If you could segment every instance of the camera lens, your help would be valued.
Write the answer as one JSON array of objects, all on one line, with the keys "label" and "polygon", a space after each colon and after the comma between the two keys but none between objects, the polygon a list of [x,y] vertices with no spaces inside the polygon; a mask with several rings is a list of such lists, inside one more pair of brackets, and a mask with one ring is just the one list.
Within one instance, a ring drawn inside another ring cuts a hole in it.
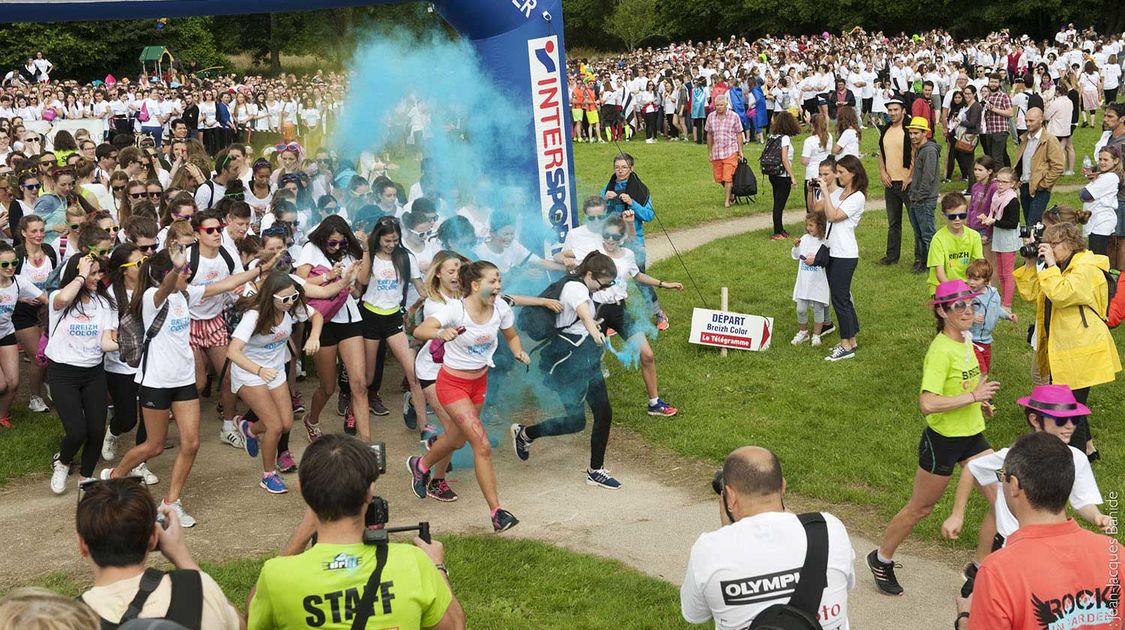
[{"label": "camera lens", "polygon": [[720,469],[714,473],[711,483],[712,489],[716,495],[721,495],[723,490],[724,480],[723,475],[723,471]]}]

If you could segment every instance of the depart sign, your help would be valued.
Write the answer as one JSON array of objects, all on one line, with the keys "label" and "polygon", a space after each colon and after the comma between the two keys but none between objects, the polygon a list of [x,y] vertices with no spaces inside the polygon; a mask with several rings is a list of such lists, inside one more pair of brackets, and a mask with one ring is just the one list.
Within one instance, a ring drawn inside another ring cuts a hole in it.
[{"label": "depart sign", "polygon": [[741,350],[758,351],[768,349],[772,334],[773,318],[722,311],[694,308],[689,343]]}]

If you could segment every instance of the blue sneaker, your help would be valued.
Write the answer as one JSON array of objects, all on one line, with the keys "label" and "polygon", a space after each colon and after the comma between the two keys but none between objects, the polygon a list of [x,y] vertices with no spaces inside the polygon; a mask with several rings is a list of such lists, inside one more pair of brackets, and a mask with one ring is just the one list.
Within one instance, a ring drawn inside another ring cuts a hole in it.
[{"label": "blue sneaker", "polygon": [[838,345],[833,348],[831,353],[825,357],[826,361],[834,362],[842,360],[850,359],[855,357],[855,349],[845,349],[842,345]]},{"label": "blue sneaker", "polygon": [[586,476],[586,484],[607,489],[616,490],[621,488],[621,483],[614,478],[609,474],[609,470],[603,468],[598,470],[587,469]]},{"label": "blue sneaker", "polygon": [[427,487],[429,482],[430,476],[429,472],[423,473],[420,469],[421,457],[415,456],[410,456],[407,461],[408,468],[412,477],[412,491],[417,498],[421,499],[426,497],[427,493]]},{"label": "blue sneaker", "polygon": [[251,457],[257,457],[259,452],[259,440],[252,434],[250,422],[239,417],[236,424],[243,438],[243,447],[246,453]]},{"label": "blue sneaker", "polygon": [[283,494],[288,492],[288,488],[280,476],[276,471],[263,476],[259,484],[264,489],[273,494]]},{"label": "blue sneaker", "polygon": [[411,393],[408,391],[403,393],[403,415],[405,426],[412,431],[418,428],[418,419],[417,414],[411,400]]},{"label": "blue sneaker", "polygon": [[510,428],[514,449],[517,456],[521,461],[527,461],[529,458],[529,447],[532,441],[526,435],[524,426],[520,424],[512,424]]},{"label": "blue sneaker", "polygon": [[676,415],[679,410],[661,399],[658,398],[656,403],[648,405],[648,414],[651,416],[657,416],[670,417]]}]

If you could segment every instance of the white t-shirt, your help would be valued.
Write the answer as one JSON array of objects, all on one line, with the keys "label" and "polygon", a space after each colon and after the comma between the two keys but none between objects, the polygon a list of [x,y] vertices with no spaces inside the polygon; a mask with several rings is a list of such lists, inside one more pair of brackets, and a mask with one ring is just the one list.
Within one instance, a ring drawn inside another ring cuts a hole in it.
[{"label": "white t-shirt", "polygon": [[589,333],[578,315],[577,308],[585,302],[591,315],[595,313],[595,306],[589,290],[581,280],[572,280],[564,285],[559,299],[564,309],[556,315],[556,327],[561,328],[561,332],[585,338]]},{"label": "white t-shirt", "polygon": [[[1085,453],[1073,447],[1068,447],[1072,454],[1075,470],[1074,482],[1069,497],[1069,501],[1073,509],[1077,510],[1090,505],[1101,505],[1103,501],[1088,459]],[[981,486],[998,484],[995,471],[1002,469],[1009,448],[1004,448],[993,453],[973,459],[968,463],[969,471]],[[994,509],[998,533],[1007,538],[1019,528],[1019,523],[1006,504],[1003,490],[998,488]]]},{"label": "white t-shirt", "polygon": [[498,345],[500,331],[514,326],[514,316],[512,310],[504,300],[497,299],[493,306],[492,315],[486,323],[480,324],[473,321],[465,309],[463,300],[451,301],[447,307],[434,315],[443,328],[465,327],[465,331],[457,336],[453,341],[445,343],[444,365],[452,369],[470,371],[493,365],[492,357]]},{"label": "white t-shirt", "polygon": [[200,185],[196,190],[194,195],[194,199],[197,206],[201,211],[213,208],[219,202],[223,199],[226,192],[227,187],[213,180],[210,180]]},{"label": "white t-shirt", "polygon": [[808,158],[808,163],[805,167],[805,181],[818,178],[818,170],[820,162],[830,155],[831,148],[833,147],[833,139],[831,134],[828,134],[827,149],[821,146],[819,137],[815,135],[806,138],[803,144],[802,154],[802,158]]},{"label": "white t-shirt", "polygon": [[[34,266],[30,257],[25,257],[22,264],[20,272],[16,276],[21,280],[29,282],[41,290],[45,288],[47,280],[52,272],[54,267],[49,257],[44,250],[42,263],[38,267]],[[25,207],[25,216],[29,212]]]},{"label": "white t-shirt", "polygon": [[1117,221],[1117,198],[1120,181],[1117,173],[1107,172],[1099,175],[1096,179],[1085,186],[1085,189],[1094,199],[1083,203],[1083,209],[1092,213],[1090,220],[1083,227],[1084,237],[1093,234],[1104,236],[1109,236],[1113,234]]},{"label": "white t-shirt", "polygon": [[[797,515],[787,512],[768,512],[745,518],[714,531],[702,534],[693,546],[681,591],[681,611],[687,622],[699,624],[714,619],[716,630],[734,630],[746,628],[756,616],[771,605],[787,603],[791,597],[806,555],[807,537]],[[847,593],[855,587],[854,563],[855,555],[844,525],[834,515],[823,513],[827,525],[828,541],[827,584],[819,606],[821,627],[827,630],[848,630]]]},{"label": "white t-shirt", "polygon": [[[415,363],[415,371],[418,379],[436,381],[440,368],[440,364],[435,363],[430,352],[431,341],[427,341],[417,353]],[[440,319],[439,313],[448,308],[452,303],[460,301],[448,297],[444,303],[428,297],[423,304],[423,319],[431,318]],[[459,310],[459,306],[455,305],[451,307]]]},{"label": "white t-shirt", "polygon": [[53,291],[49,297],[49,338],[45,354],[51,361],[76,367],[94,367],[103,361],[103,352],[101,346],[101,336],[103,331],[117,329],[117,316],[111,306],[101,298],[95,297],[84,303],[71,304],[71,311],[64,316],[65,308],[57,311],[54,306],[54,298],[60,291]]},{"label": "white t-shirt", "polygon": [[507,249],[500,253],[495,253],[487,244],[481,243],[473,251],[479,259],[486,260],[495,264],[501,274],[505,274],[515,267],[522,267],[526,265],[536,265],[541,259],[517,241],[513,241]]},{"label": "white t-shirt", "polygon": [[[204,286],[190,285],[186,288],[187,300],[178,290],[168,295],[169,308],[163,326],[155,334],[150,342],[146,370],[138,369],[135,380],[141,386],[153,388],[175,388],[195,384],[194,358],[190,345],[190,307],[199,304],[205,291]],[[154,303],[158,287],[151,287],[144,293],[142,301],[142,327],[147,331],[163,306]],[[142,360],[142,367],[147,362]]]},{"label": "white t-shirt", "polygon": [[792,297],[794,301],[799,299],[814,301],[823,304],[829,304],[830,294],[825,267],[807,265],[801,258],[813,259],[825,241],[806,233],[801,237],[799,245],[792,248],[791,253],[792,258],[798,262],[798,270]]},{"label": "white t-shirt", "polygon": [[1107,90],[1115,89],[1119,88],[1122,74],[1122,68],[1118,65],[1107,64],[1102,66],[1103,80],[1103,87]]},{"label": "white t-shirt", "polygon": [[572,252],[579,263],[592,251],[597,251],[603,243],[603,239],[600,233],[595,233],[588,225],[584,224],[568,231],[564,241],[563,250]]},{"label": "white t-shirt", "polygon": [[[403,298],[403,282],[408,280],[400,278],[397,270],[391,260],[385,260],[377,256],[372,256],[371,275],[365,292],[362,298],[364,302],[378,309],[385,310],[399,309]],[[421,278],[417,261],[413,254],[408,252],[409,264],[409,281],[416,280]]]},{"label": "white t-shirt", "polygon": [[[333,264],[314,243],[309,242],[303,246],[296,260],[295,267],[306,265],[314,267],[321,266],[331,270]],[[360,317],[357,301],[349,294],[344,305],[329,322],[332,323],[339,323],[360,322]],[[349,255],[345,255],[341,260],[344,264],[344,274],[348,268],[356,261]]]},{"label": "white t-shirt", "polygon": [[42,295],[42,291],[33,284],[25,280],[21,281],[17,278],[13,278],[13,282],[6,287],[0,287],[0,338],[6,337],[15,331],[12,321],[12,317],[17,301],[34,299]]},{"label": "white t-shirt", "polygon": [[831,258],[859,258],[858,244],[855,237],[855,230],[859,223],[864,211],[865,201],[865,194],[858,192],[854,192],[841,202],[843,190],[839,188],[830,195],[834,205],[848,217],[844,220],[829,223],[828,240]]},{"label": "white t-shirt", "polygon": [[[203,287],[220,282],[232,275],[226,261],[220,252],[213,258],[207,258],[200,252],[198,268],[191,281],[190,285]],[[222,293],[202,299],[198,304],[192,306],[190,310],[191,318],[195,320],[208,320],[220,316],[224,307],[229,299],[227,294]],[[236,254],[232,258],[235,274],[243,272],[240,257]]]},{"label": "white t-shirt", "polygon": [[[592,300],[597,304],[614,303],[624,301],[628,295],[628,280],[633,278],[640,273],[634,252],[628,248],[618,247],[618,251],[622,254],[616,258],[610,256],[614,263],[617,271],[616,280],[613,286],[593,293]],[[609,256],[602,245],[598,251]]]},{"label": "white t-shirt", "polygon": [[[439,242],[435,239],[426,239],[423,246],[419,252],[412,248],[404,239],[401,244],[413,255],[417,263],[417,267],[420,277],[424,278],[428,272],[433,260],[436,255],[442,248]],[[412,282],[408,288],[407,300],[406,305],[412,305],[420,296]]]},{"label": "white t-shirt", "polygon": [[836,143],[842,148],[841,152],[835,156],[837,160],[848,155],[859,157],[860,140],[855,129],[849,129],[844,130]]}]

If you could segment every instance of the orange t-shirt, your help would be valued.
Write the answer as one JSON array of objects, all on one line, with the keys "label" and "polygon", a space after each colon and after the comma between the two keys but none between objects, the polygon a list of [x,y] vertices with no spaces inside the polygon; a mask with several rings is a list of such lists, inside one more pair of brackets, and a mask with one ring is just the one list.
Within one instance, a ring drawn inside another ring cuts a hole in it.
[{"label": "orange t-shirt", "polygon": [[1005,547],[988,557],[981,565],[976,578],[969,620],[969,630],[1041,630],[1046,629],[1121,630],[1123,621],[1115,604],[1121,586],[1111,570],[1111,558],[1120,559],[1121,544],[1110,537],[1083,530],[1072,518],[1063,523],[1022,527],[1010,536]]},{"label": "orange t-shirt", "polygon": [[585,109],[585,91],[583,87],[578,86],[571,92],[571,109]]},{"label": "orange t-shirt", "polygon": [[588,87],[584,88],[585,109],[588,111],[596,111],[597,107],[597,98],[593,89]]}]

